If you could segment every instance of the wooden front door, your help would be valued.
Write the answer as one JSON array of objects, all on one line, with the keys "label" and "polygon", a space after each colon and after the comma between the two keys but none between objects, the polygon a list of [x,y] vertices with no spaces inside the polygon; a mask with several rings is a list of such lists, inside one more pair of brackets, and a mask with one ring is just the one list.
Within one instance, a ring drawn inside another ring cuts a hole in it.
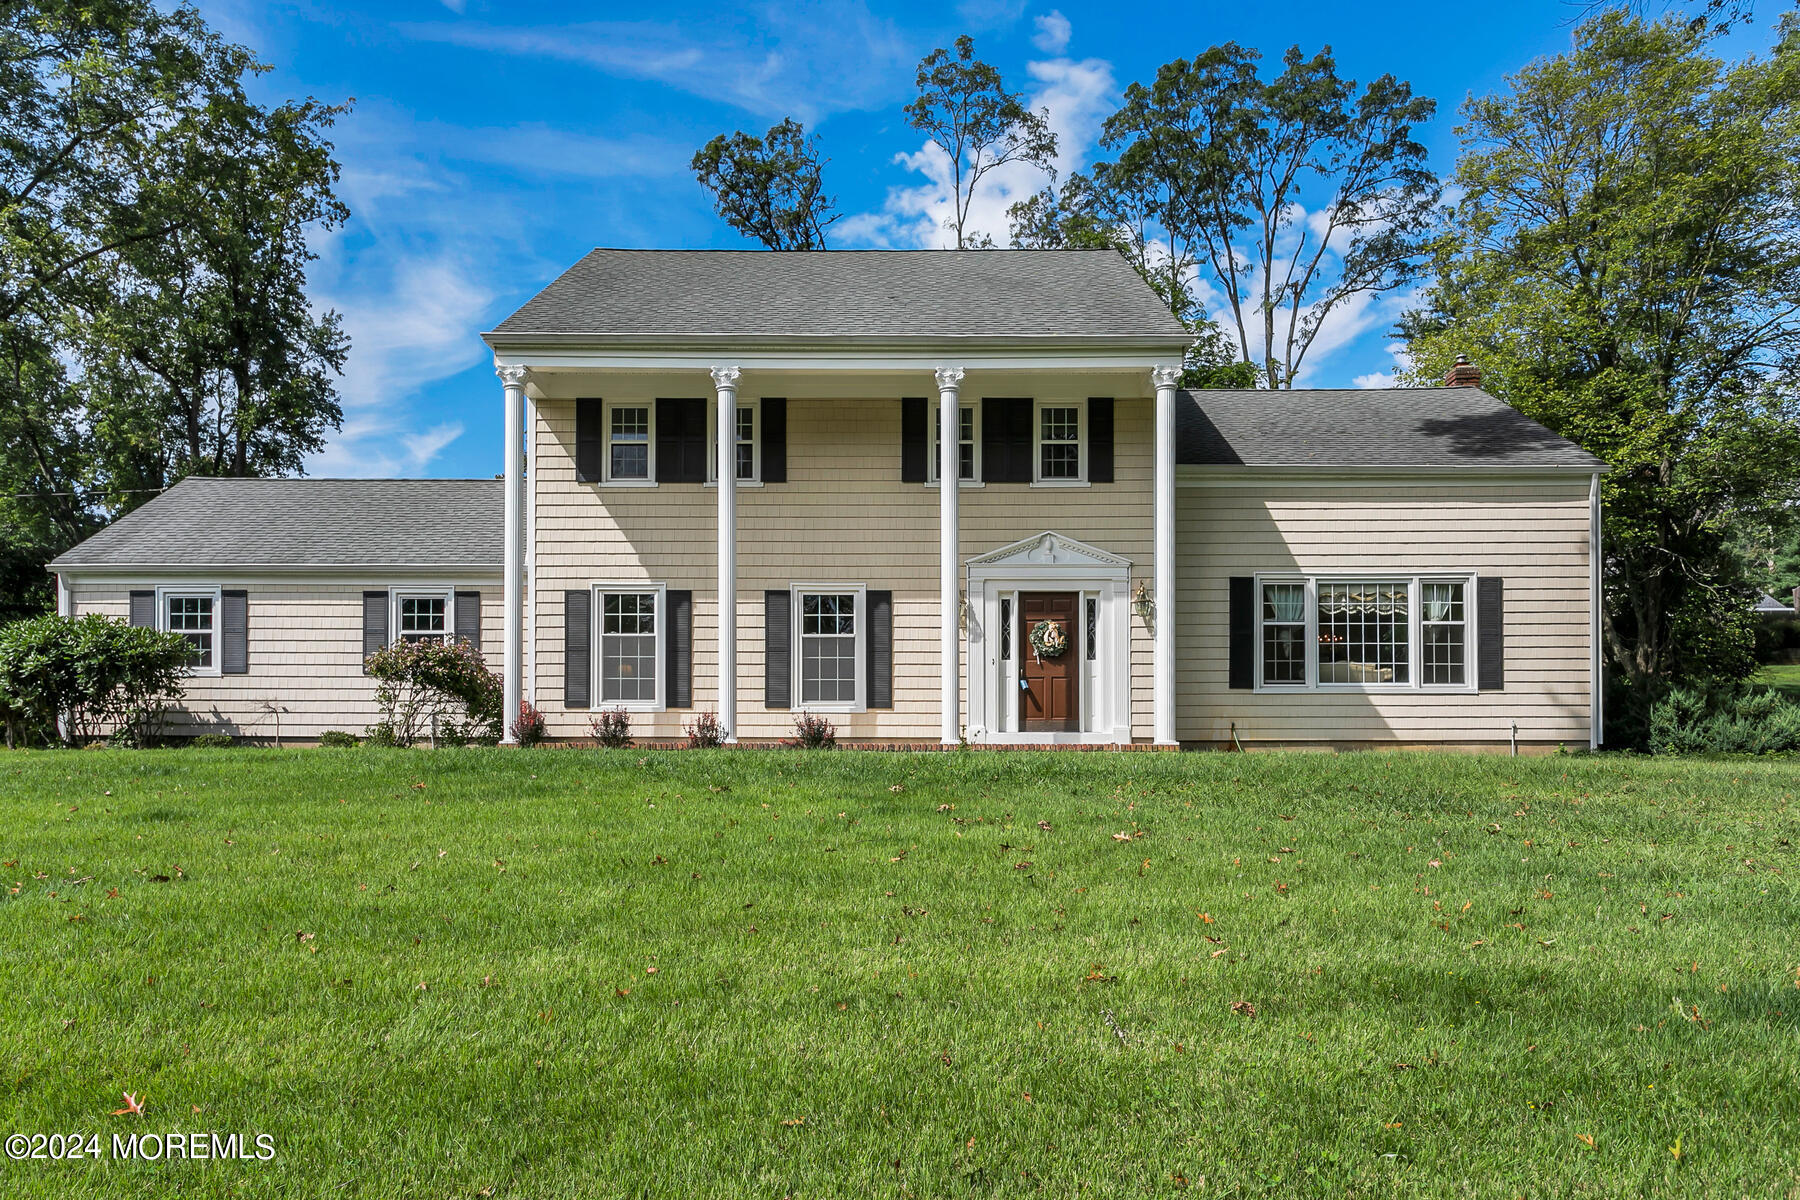
[{"label": "wooden front door", "polygon": [[[1079,670],[1084,651],[1081,644],[1078,593],[1021,593],[1017,652],[1023,686],[1020,690],[1019,707],[1020,728],[1027,732],[1065,731],[1080,732],[1080,711],[1078,703]],[[1031,649],[1031,630],[1046,619],[1062,625],[1067,647],[1059,656],[1039,658]]]}]

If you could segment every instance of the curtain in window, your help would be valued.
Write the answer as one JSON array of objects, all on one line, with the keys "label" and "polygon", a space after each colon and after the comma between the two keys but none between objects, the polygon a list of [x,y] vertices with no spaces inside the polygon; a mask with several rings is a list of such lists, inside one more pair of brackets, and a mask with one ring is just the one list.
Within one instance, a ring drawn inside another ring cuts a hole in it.
[{"label": "curtain in window", "polygon": [[1302,622],[1305,618],[1305,585],[1293,584],[1289,585],[1265,585],[1264,590],[1265,620],[1279,622]]}]

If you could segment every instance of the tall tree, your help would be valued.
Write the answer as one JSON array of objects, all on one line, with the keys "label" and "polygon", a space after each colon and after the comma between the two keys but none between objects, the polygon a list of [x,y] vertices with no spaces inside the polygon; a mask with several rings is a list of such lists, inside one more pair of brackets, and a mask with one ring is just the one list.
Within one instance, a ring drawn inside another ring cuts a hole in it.
[{"label": "tall tree", "polygon": [[1441,191],[1413,129],[1435,113],[1435,101],[1413,95],[1410,85],[1386,74],[1360,90],[1339,75],[1329,48],[1308,59],[1295,46],[1285,54],[1280,73],[1265,82],[1259,74],[1260,53],[1228,42],[1194,58],[1164,64],[1150,85],[1133,83],[1103,131],[1101,144],[1118,152],[1115,188],[1137,187],[1168,246],[1167,271],[1182,279],[1196,265],[1221,294],[1244,362],[1259,362],[1268,387],[1291,387],[1326,321],[1347,306],[1410,283],[1428,248],[1427,234]]},{"label": "tall tree", "polygon": [[734,229],[774,250],[826,250],[826,229],[838,219],[834,198],[825,193],[816,138],[808,138],[803,125],[789,117],[770,129],[762,139],[742,131],[714,137],[694,155],[690,165],[702,186],[712,195],[716,210]]},{"label": "tall tree", "polygon": [[1610,656],[1639,697],[1674,679],[1744,675],[1750,670],[1749,589],[1731,535],[1748,524],[1780,524],[1800,491],[1800,411],[1794,386],[1800,367],[1800,28],[1790,18],[1770,55],[1729,65],[1706,51],[1712,31],[1677,19],[1654,23],[1614,11],[1580,24],[1572,52],[1533,64],[1510,79],[1508,92],[1468,102],[1457,182],[1467,193],[1451,217],[1457,243],[1443,252],[1426,306],[1403,325],[1420,375],[1433,376],[1460,351],[1478,357],[1489,385],[1509,403],[1607,460],[1604,639]]},{"label": "tall tree", "polygon": [[1053,175],[1057,140],[1048,123],[1048,112],[1030,110],[1020,94],[1007,91],[998,69],[975,58],[973,40],[965,34],[956,38],[954,55],[940,47],[920,61],[915,79],[919,96],[905,107],[909,122],[945,154],[949,166],[952,210],[945,227],[955,234],[957,249],[968,248],[978,240],[969,226],[970,209],[980,181],[992,171],[1014,161],[1028,163]]}]

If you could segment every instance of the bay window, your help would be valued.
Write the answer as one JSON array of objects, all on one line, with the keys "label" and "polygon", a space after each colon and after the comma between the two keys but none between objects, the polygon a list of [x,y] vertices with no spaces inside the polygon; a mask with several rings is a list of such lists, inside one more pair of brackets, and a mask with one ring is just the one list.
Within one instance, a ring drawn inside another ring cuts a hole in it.
[{"label": "bay window", "polygon": [[1371,690],[1468,690],[1474,675],[1468,654],[1473,643],[1469,602],[1474,577],[1370,574],[1359,576],[1257,578],[1258,688],[1269,690],[1314,689]]}]

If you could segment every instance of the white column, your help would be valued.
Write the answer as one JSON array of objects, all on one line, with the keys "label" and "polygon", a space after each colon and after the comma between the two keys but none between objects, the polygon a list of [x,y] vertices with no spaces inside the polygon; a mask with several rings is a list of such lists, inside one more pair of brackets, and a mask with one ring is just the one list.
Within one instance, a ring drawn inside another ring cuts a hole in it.
[{"label": "white column", "polygon": [[727,744],[737,741],[736,681],[737,588],[736,561],[735,490],[737,383],[741,372],[738,367],[716,367],[711,372],[717,395],[716,435],[716,477],[718,512],[717,530],[718,626],[718,698],[717,713]]},{"label": "white column", "polygon": [[517,364],[497,365],[496,370],[503,383],[505,400],[504,467],[504,553],[502,673],[503,683],[502,744],[516,744],[511,727],[519,712],[522,689],[522,584],[524,568],[524,487],[523,450],[526,367]]},{"label": "white column", "polygon": [[1153,522],[1154,549],[1153,736],[1157,745],[1176,745],[1175,690],[1177,608],[1176,597],[1175,475],[1176,457],[1176,390],[1181,374],[1180,366],[1153,367],[1152,380],[1156,390]]},{"label": "white column", "polygon": [[942,742],[947,745],[959,744],[961,737],[959,713],[960,602],[958,537],[959,531],[959,394],[964,372],[962,368],[943,368],[935,371],[940,400],[939,423],[940,452],[937,472],[940,492],[940,613]]}]

